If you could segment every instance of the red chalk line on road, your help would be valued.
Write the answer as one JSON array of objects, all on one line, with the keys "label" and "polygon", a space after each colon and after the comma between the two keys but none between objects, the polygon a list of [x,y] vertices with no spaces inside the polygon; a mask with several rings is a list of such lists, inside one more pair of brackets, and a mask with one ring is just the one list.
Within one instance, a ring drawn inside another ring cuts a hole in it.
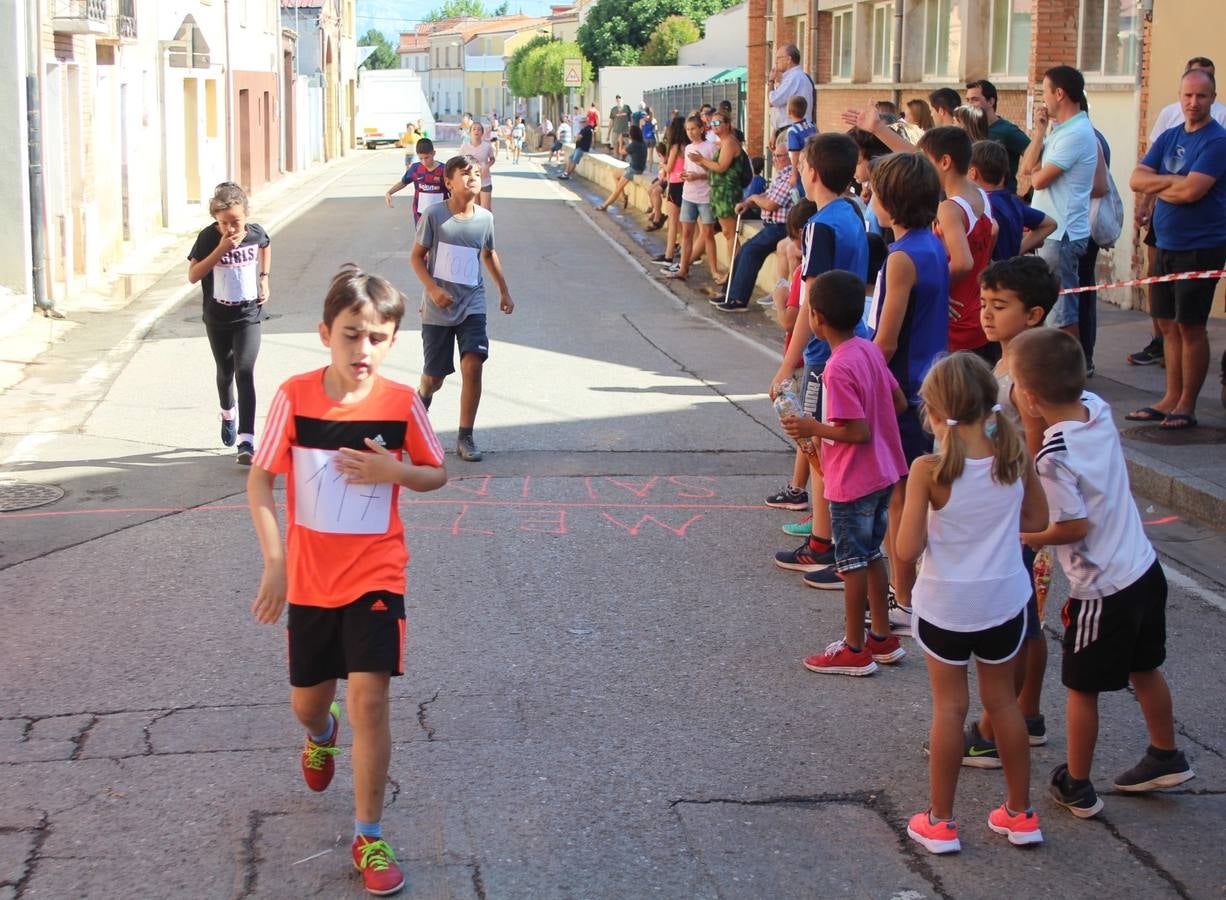
[{"label": "red chalk line on road", "polygon": [[1218,279],[1226,277],[1226,270],[1206,270],[1202,271],[1175,273],[1130,280],[1113,282],[1061,290],[1061,295],[1128,287],[1188,280],[1205,279]]}]

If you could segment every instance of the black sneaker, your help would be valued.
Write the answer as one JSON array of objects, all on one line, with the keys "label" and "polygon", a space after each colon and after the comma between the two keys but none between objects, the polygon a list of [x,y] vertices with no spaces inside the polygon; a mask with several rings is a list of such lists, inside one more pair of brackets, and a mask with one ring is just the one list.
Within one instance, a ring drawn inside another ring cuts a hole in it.
[{"label": "black sneaker", "polygon": [[1148,751],[1138,764],[1115,778],[1114,787],[1121,791],[1139,793],[1176,786],[1195,777],[1182,751],[1176,751],[1171,759],[1164,761],[1160,760]]},{"label": "black sneaker", "polygon": [[247,441],[238,443],[236,461],[238,465],[248,466],[252,465],[254,454],[254,447],[252,443]]},{"label": "black sneaker", "polygon": [[747,312],[749,308],[748,301],[739,301],[729,300],[715,305],[716,309],[722,312]]},{"label": "black sneaker", "polygon": [[834,565],[835,561],[834,549],[832,544],[826,551],[815,551],[807,539],[800,547],[792,551],[778,551],[775,555],[775,564],[782,569],[809,573],[818,571]]},{"label": "black sneaker", "polygon": [[1098,796],[1091,782],[1087,781],[1082,787],[1075,789],[1068,788],[1069,777],[1067,764],[1060,764],[1051,772],[1051,784],[1049,792],[1056,802],[1065,807],[1074,815],[1080,818],[1090,818],[1103,809],[1103,802]]},{"label": "black sneaker", "polygon": [[1162,361],[1164,357],[1163,348],[1163,341],[1161,337],[1156,336],[1141,350],[1126,357],[1129,364],[1140,366],[1153,365]]},{"label": "black sneaker", "polygon": [[1044,716],[1040,714],[1034,718],[1028,717],[1025,719],[1030,746],[1041,746],[1047,744],[1047,739]]},{"label": "black sneaker", "polygon": [[483,458],[483,453],[476,446],[473,438],[470,433],[469,435],[462,435],[458,437],[456,451],[460,459],[469,462],[481,461]]},{"label": "black sneaker", "polygon": [[237,435],[237,418],[227,419],[222,416],[221,421],[220,435],[223,446],[230,447],[234,446]]},{"label": "black sneaker", "polygon": [[797,511],[804,511],[808,509],[809,496],[806,490],[796,488],[789,484],[779,491],[765,499],[765,504],[773,508]]},{"label": "black sneaker", "polygon": [[816,571],[806,572],[802,577],[804,584],[808,587],[821,590],[842,590],[844,586],[843,579],[833,566],[834,558],[833,548],[825,554],[821,554],[821,558],[828,556],[831,561],[831,566]]},{"label": "black sneaker", "polygon": [[[1002,767],[997,748],[994,743],[985,739],[979,731],[976,723],[972,723],[964,732],[964,746],[961,764],[966,767],[989,769],[994,769]],[[922,745],[922,751],[926,757],[930,755],[930,742],[926,739]]]}]

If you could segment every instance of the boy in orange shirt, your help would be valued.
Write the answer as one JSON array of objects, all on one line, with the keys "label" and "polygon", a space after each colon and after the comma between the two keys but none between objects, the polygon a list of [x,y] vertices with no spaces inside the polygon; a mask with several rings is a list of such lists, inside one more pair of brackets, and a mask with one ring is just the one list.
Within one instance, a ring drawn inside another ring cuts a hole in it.
[{"label": "boy in orange shirt", "polygon": [[[288,379],[279,389],[268,414],[265,440],[256,456],[248,481],[249,505],[264,559],[264,572],[252,610],[259,623],[276,623],[288,598],[288,636],[292,710],[308,732],[300,767],[311,790],[324,791],[334,774],[339,732],[339,706],[335,701],[337,678],[348,679],[347,700],[353,736],[355,823],[352,857],[369,893],[383,896],[400,891],[405,881],[391,848],[382,838],[380,822],[390,757],[389,690],[391,676],[403,674],[405,569],[409,559],[398,509],[399,488],[431,492],[447,483],[443,452],[415,389],[378,376],[378,369],[392,346],[405,309],[405,299],[388,281],[346,265],[333,280],[325,300],[319,335],[332,354],[330,366]],[[273,489],[277,474],[286,475],[288,531],[284,543],[278,525]]]}]

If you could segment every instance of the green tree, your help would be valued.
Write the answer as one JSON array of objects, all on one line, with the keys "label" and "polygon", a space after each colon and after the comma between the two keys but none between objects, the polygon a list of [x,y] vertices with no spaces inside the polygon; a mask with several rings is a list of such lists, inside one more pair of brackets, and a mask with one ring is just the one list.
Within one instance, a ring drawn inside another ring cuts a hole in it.
[{"label": "green tree", "polygon": [[374,46],[376,48],[362,65],[369,69],[390,69],[399,67],[399,56],[385,36],[378,29],[369,29],[358,41],[357,46],[362,47]]},{"label": "green tree", "polygon": [[674,65],[678,63],[679,50],[682,46],[699,40],[701,36],[698,26],[689,18],[682,16],[670,16],[662,21],[652,33],[640,56],[640,62],[644,65]]},{"label": "green tree", "polygon": [[468,16],[477,17],[487,17],[489,13],[481,0],[444,0],[442,6],[427,13],[424,21],[432,22],[447,18]]},{"label": "green tree", "polygon": [[[578,44],[574,42],[555,41],[537,47],[528,54],[525,60],[525,65],[527,84],[533,90],[522,96],[547,95],[559,96],[567,90],[564,80],[564,61],[568,58],[582,58],[583,55]],[[582,68],[582,80],[586,83],[593,79],[593,68],[590,62],[584,60]]]},{"label": "green tree", "polygon": [[639,63],[641,53],[657,26],[669,16],[684,16],[696,22],[703,22],[710,15],[733,6],[737,0],[601,0],[590,7],[585,23],[579,28],[578,41],[584,56],[598,68],[610,65],[633,65]]},{"label": "green tree", "polygon": [[495,17],[507,16],[509,13],[509,0],[503,0],[503,2],[497,7],[492,10],[491,15]]},{"label": "green tree", "polygon": [[525,97],[535,96],[540,92],[536,90],[537,85],[528,79],[526,60],[530,53],[536,49],[552,42],[553,38],[548,35],[541,34],[533,38],[515,50],[506,66],[507,83],[512,96]]}]

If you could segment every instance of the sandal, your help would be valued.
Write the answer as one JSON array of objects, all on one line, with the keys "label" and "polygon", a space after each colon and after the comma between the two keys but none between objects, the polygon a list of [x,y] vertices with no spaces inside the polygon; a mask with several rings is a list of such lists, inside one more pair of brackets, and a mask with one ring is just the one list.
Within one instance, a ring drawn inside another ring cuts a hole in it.
[{"label": "sandal", "polygon": [[1147,406],[1129,413],[1124,416],[1125,420],[1129,421],[1146,422],[1162,422],[1168,418],[1168,414],[1160,410]]},{"label": "sandal", "polygon": [[1172,413],[1167,415],[1162,422],[1160,427],[1165,430],[1184,430],[1197,427],[1198,423],[1195,417],[1189,414],[1184,414]]}]

